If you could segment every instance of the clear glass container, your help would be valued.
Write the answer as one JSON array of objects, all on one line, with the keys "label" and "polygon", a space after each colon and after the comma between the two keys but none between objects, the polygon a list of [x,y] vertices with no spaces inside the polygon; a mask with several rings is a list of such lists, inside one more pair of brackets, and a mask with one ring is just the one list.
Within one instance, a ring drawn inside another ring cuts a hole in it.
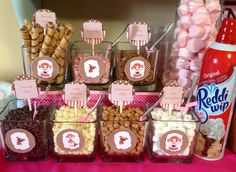
[{"label": "clear glass container", "polygon": [[[22,46],[22,49],[21,47],[23,61],[24,71],[25,74],[33,75],[35,78],[39,79],[39,83],[42,89],[45,89],[48,84],[52,84],[51,85],[52,90],[58,89],[62,89],[63,88],[65,83],[67,83],[69,79],[68,70],[68,66],[69,58],[68,49],[57,49],[53,50],[49,48],[47,49],[40,49],[36,48],[32,49]],[[50,61],[44,61],[40,58],[43,57],[48,57]],[[31,52],[37,52],[36,54],[32,54]],[[38,59],[37,61],[34,59]],[[34,61],[34,66],[33,64]]]},{"label": "clear glass container", "polygon": [[108,42],[101,42],[100,44],[96,45],[95,46],[94,54],[93,55],[92,49],[92,45],[88,44],[83,41],[75,41],[72,45],[71,51],[71,55],[72,63],[71,61],[72,75],[72,79],[74,80],[81,81],[87,84],[90,89],[99,90],[106,90],[113,79],[113,58],[114,54],[112,49],[110,48],[112,43]]},{"label": "clear glass container", "polygon": [[33,120],[33,109],[31,112],[28,107],[28,106],[24,101],[20,100],[12,100],[7,104],[1,112],[0,121],[1,126],[1,130],[0,134],[3,151],[4,158],[7,160],[20,161],[34,161],[43,159],[47,158],[49,150],[49,137],[48,133],[49,129],[49,120],[52,113],[52,108],[44,106],[38,106],[37,110],[38,114],[36,116]]},{"label": "clear glass container", "polygon": [[58,104],[57,109],[51,119],[51,138],[53,150],[54,158],[57,162],[74,162],[72,161],[87,162],[93,161],[96,159],[97,145],[98,118],[97,117],[97,109],[94,110],[90,118],[86,121],[81,121],[78,116],[83,116],[86,118],[87,114],[95,104],[95,101],[90,101],[87,103],[87,107],[79,108],[78,107],[75,113],[74,109],[62,103]]},{"label": "clear glass container", "polygon": [[118,42],[117,45],[115,55],[116,65],[115,63],[116,69],[116,79],[119,80],[127,80],[133,85],[135,90],[138,91],[152,91],[156,90],[157,79],[159,81],[157,68],[158,54],[158,50],[154,49],[149,51],[145,50],[145,47],[140,47],[140,52],[138,52],[136,47],[127,42]]},{"label": "clear glass container", "polygon": [[[161,108],[155,108],[151,113],[149,128],[148,136],[148,152],[150,160],[154,162],[169,162],[184,163],[188,163],[192,162],[192,158],[194,153],[195,146],[200,123],[199,118],[195,114],[193,110],[189,111],[185,114],[182,112],[177,111],[173,111],[172,114],[169,114],[169,111],[165,111]],[[162,115],[158,117],[157,113]]]},{"label": "clear glass container", "polygon": [[102,105],[101,108],[100,135],[101,153],[101,157],[103,161],[112,162],[140,162],[144,160],[144,155],[146,144],[146,129],[148,124],[148,120],[143,121],[139,121],[140,115],[143,115],[144,107],[142,102],[133,102],[124,108],[122,113],[119,113],[119,107],[112,105],[106,106]]}]

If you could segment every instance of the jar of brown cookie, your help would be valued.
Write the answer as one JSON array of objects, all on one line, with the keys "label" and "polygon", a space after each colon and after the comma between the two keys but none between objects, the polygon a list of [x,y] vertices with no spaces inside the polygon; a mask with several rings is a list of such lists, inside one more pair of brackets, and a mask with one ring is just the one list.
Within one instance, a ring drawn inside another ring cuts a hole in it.
[{"label": "jar of brown cookie", "polygon": [[51,88],[63,88],[64,83],[68,80],[68,50],[69,42],[72,36],[73,32],[73,28],[69,25],[55,25],[51,22],[48,22],[45,29],[37,23],[33,24],[25,19],[25,24],[20,30],[21,36],[23,40],[24,44],[22,47],[22,54],[24,69],[24,73],[27,74],[32,75],[37,78],[42,88],[46,88],[47,85],[50,84],[54,87]]},{"label": "jar of brown cookie", "polygon": [[113,162],[140,162],[144,160],[144,154],[146,141],[145,136],[146,138],[146,129],[148,124],[148,120],[140,121],[140,117],[144,114],[143,102],[133,102],[124,108],[121,114],[119,107],[114,105],[104,106],[101,107],[101,124],[100,122],[101,131],[100,136],[101,134],[101,156],[104,161]]},{"label": "jar of brown cookie", "polygon": [[75,41],[72,46],[71,51],[71,57],[72,63],[71,61],[72,69],[72,79],[75,81],[80,81],[86,83],[86,84],[90,89],[99,90],[106,90],[111,82],[112,81],[113,65],[113,56],[114,54],[112,49],[111,48],[111,43],[109,42],[100,42],[102,43],[96,45],[94,52],[91,48],[91,45],[85,42],[81,41]]},{"label": "jar of brown cookie", "polygon": [[138,91],[153,91],[156,89],[157,79],[158,81],[157,72],[158,50],[154,49],[155,50],[145,50],[145,47],[140,47],[140,51],[137,51],[137,48],[129,43],[123,42],[119,42],[121,43],[117,43],[117,49],[115,53],[116,79],[119,80],[127,80],[133,85],[135,90]]},{"label": "jar of brown cookie", "polygon": [[49,151],[49,122],[50,116],[53,112],[53,108],[49,106],[50,102],[44,104],[40,103],[39,105],[35,106],[36,110],[32,109],[30,112],[28,105],[22,100],[13,100],[8,103],[0,113],[0,122],[1,126],[0,133],[3,153],[5,160],[20,161],[34,161],[43,159],[47,158]]}]

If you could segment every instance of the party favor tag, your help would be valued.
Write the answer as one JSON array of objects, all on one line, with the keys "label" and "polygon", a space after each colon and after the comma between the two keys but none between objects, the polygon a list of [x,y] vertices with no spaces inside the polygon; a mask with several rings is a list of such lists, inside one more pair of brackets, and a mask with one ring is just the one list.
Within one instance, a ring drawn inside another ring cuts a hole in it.
[{"label": "party favor tag", "polygon": [[85,42],[91,44],[95,44],[95,45],[100,43],[104,39],[105,35],[105,31],[103,30],[102,23],[100,21],[94,20],[90,20],[88,21],[83,23],[83,27],[81,33],[81,35],[82,37]]},{"label": "party favor tag", "polygon": [[124,106],[129,104],[133,101],[134,97],[134,92],[133,87],[128,81],[120,80],[119,80],[112,83],[109,88],[109,93],[108,97],[110,101],[114,104],[118,106]]},{"label": "party favor tag", "polygon": [[132,58],[127,62],[125,66],[124,71],[128,79],[132,81],[140,81],[146,78],[149,74],[151,67],[150,63],[145,59],[141,57],[136,57]]},{"label": "party favor tag", "polygon": [[32,76],[28,75],[18,75],[13,83],[13,91],[14,91],[17,98],[20,99],[28,99],[37,98],[39,94],[38,91],[37,84],[36,86],[36,81]]},{"label": "party favor tag", "polygon": [[32,75],[36,78],[42,81],[50,81],[54,79],[58,75],[59,71],[59,66],[54,59],[44,56],[46,57],[38,57],[33,60],[31,66]]},{"label": "party favor tag", "polygon": [[182,87],[175,85],[173,86],[167,86],[163,88],[163,92],[164,96],[160,103],[163,108],[166,109],[175,109],[181,105],[183,99],[183,95],[184,91],[183,92],[183,87]]},{"label": "party favor tag", "polygon": [[85,105],[86,105],[88,98],[89,95],[87,87],[84,83],[76,82],[76,81],[71,83],[65,84],[64,93],[64,100],[66,104],[72,107],[81,107]]},{"label": "party favor tag", "polygon": [[146,23],[142,22],[136,22],[134,23],[129,25],[128,29],[127,34],[128,41],[132,44],[136,46],[143,46],[143,45],[147,44],[151,37],[151,34],[150,29]]},{"label": "party favor tag", "polygon": [[45,9],[41,9],[37,11],[36,11],[33,17],[33,21],[36,21],[34,22],[40,24],[43,28],[44,26],[44,30],[46,28],[46,24],[49,22],[52,22],[55,26],[57,25],[56,20],[56,14],[53,12],[49,10]]}]

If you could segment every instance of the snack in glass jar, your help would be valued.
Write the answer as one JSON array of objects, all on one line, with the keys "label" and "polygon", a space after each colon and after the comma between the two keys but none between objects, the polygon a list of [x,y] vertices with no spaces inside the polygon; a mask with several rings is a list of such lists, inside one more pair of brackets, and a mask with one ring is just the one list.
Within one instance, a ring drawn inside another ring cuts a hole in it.
[{"label": "snack in glass jar", "polygon": [[151,121],[149,126],[148,145],[148,150],[150,159],[154,162],[171,162],[188,163],[192,162],[192,158],[194,150],[196,143],[196,139],[198,132],[200,122],[199,120],[192,111],[184,112],[179,111],[175,110],[171,112],[162,108],[154,108],[151,114]]},{"label": "snack in glass jar", "polygon": [[64,161],[84,161],[86,162],[95,160],[96,156],[97,126],[97,110],[94,110],[89,116],[88,114],[91,110],[95,103],[94,101],[89,101],[87,104],[88,107],[77,107],[75,112],[75,108],[69,106],[64,104],[57,108],[51,120],[51,127],[54,156],[57,162]]},{"label": "snack in glass jar", "polygon": [[139,120],[144,113],[143,105],[142,102],[133,102],[127,106],[123,110],[120,114],[120,108],[114,105],[108,106],[102,106],[101,109],[101,149],[102,151],[101,156],[104,161],[121,162],[121,161],[128,162],[140,162],[144,160],[145,141],[146,129],[148,120],[142,121]]},{"label": "snack in glass jar", "polygon": [[[18,99],[9,102],[6,106],[1,112],[0,123],[1,121],[1,139],[3,150],[4,157],[6,160],[21,161],[33,161],[47,158],[49,150],[49,142],[48,138],[49,138],[48,132],[49,128],[49,120],[52,113],[52,108],[45,106],[41,105],[37,106],[37,111],[33,110],[30,111],[28,106],[26,105],[24,101]],[[37,115],[35,116],[36,111]]]}]

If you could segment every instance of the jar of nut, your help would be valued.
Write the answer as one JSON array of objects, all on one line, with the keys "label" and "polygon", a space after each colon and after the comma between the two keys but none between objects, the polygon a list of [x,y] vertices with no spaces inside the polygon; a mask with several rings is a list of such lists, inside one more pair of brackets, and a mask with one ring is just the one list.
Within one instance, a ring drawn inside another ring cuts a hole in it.
[{"label": "jar of nut", "polygon": [[73,80],[78,81],[85,82],[89,89],[100,90],[107,90],[107,89],[109,85],[112,81],[113,65],[113,50],[109,47],[111,47],[111,43],[109,42],[100,42],[102,43],[96,45],[96,49],[92,52],[91,47],[88,43],[80,41],[75,41],[72,46],[71,52],[72,68],[72,74]]},{"label": "jar of nut", "polygon": [[97,116],[97,108],[89,115],[88,114],[97,102],[91,100],[88,101],[86,106],[82,107],[77,107],[76,109],[67,105],[62,102],[58,102],[58,107],[51,119],[51,139],[53,147],[53,151],[54,157],[57,162],[68,162],[74,161],[87,162],[95,160],[96,156],[97,148],[96,146],[97,138],[98,121]]},{"label": "jar of nut", "polygon": [[49,151],[49,119],[53,112],[53,107],[50,106],[49,100],[45,100],[37,106],[32,110],[30,110],[28,105],[22,100],[16,99],[18,100],[13,100],[9,102],[3,109],[0,113],[0,121],[1,129],[0,134],[4,157],[6,160],[21,161],[34,161],[43,159],[47,158]]},{"label": "jar of nut", "polygon": [[114,105],[106,106],[101,106],[101,125],[100,123],[101,129],[101,156],[104,161],[113,162],[140,162],[144,160],[144,155],[146,140],[145,142],[147,123],[148,125],[148,118],[144,121],[140,121],[140,117],[144,114],[144,107],[142,102],[137,102],[133,101],[131,104],[126,106],[121,113],[119,107]]},{"label": "jar of nut", "polygon": [[185,113],[177,110],[172,111],[161,109],[163,108],[155,107],[151,113],[151,119],[149,127],[148,142],[148,148],[149,158],[154,162],[169,162],[188,163],[192,162],[192,158],[193,156],[196,143],[196,140],[199,128],[200,122],[199,118],[195,115],[192,109]]},{"label": "jar of nut", "polygon": [[140,47],[140,51],[137,51],[135,46],[125,42],[118,42],[117,45],[115,53],[115,58],[116,74],[117,80],[126,80],[130,82],[134,87],[135,91],[154,91],[158,82],[157,70],[158,50],[155,49],[151,50],[145,50],[145,47]]}]

